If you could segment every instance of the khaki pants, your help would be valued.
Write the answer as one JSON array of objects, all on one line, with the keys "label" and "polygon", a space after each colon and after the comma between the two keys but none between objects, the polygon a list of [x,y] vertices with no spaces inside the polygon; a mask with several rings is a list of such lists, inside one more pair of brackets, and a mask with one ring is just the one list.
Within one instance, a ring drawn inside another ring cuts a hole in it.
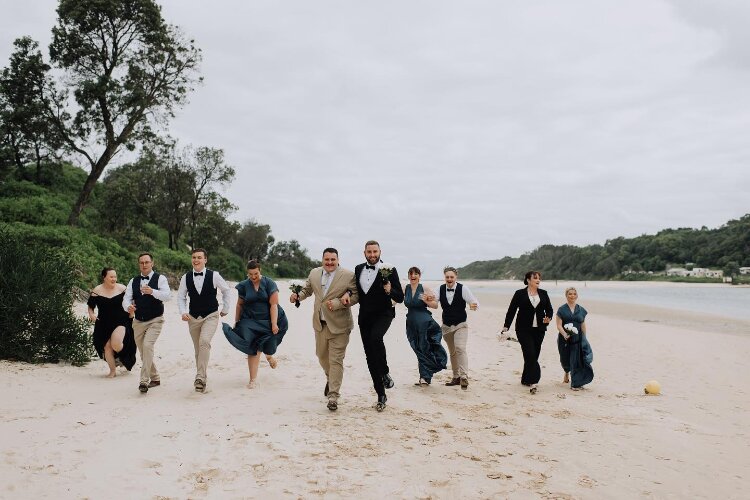
[{"label": "khaki pants", "polygon": [[196,374],[195,379],[202,381],[205,385],[207,378],[206,373],[210,355],[212,339],[216,331],[219,320],[219,310],[201,318],[193,318],[191,315],[188,321],[189,332],[194,345],[196,368]]},{"label": "khaki pants", "polygon": [[468,335],[468,326],[466,322],[459,323],[461,324],[451,326],[443,325],[441,327],[444,339],[448,347],[449,351],[452,373],[453,371],[453,378],[468,377],[468,355],[466,350]]},{"label": "khaki pants", "polygon": [[331,333],[327,325],[324,325],[322,331],[315,331],[316,347],[316,355],[326,375],[329,388],[329,393],[328,398],[334,400],[338,400],[342,383],[344,369],[343,362],[345,355],[346,348],[349,342],[350,332],[335,334]]},{"label": "khaki pants", "polygon": [[164,321],[163,316],[158,317],[147,321],[141,321],[134,319],[132,323],[135,342],[141,357],[142,364],[140,374],[140,383],[148,384],[151,380],[156,381],[160,380],[158,371],[153,361],[154,355],[154,345],[161,332]]}]

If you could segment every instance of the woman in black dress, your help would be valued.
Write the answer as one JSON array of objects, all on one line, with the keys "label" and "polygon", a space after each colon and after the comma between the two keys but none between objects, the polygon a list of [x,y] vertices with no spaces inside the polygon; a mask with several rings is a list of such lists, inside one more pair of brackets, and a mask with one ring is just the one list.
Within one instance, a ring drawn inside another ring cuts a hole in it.
[{"label": "woman in black dress", "polygon": [[104,268],[101,273],[102,283],[91,291],[87,305],[89,318],[94,323],[93,342],[94,346],[100,358],[105,359],[109,367],[109,378],[115,377],[118,362],[129,371],[135,363],[136,355],[136,347],[132,327],[132,320],[122,306],[126,286],[117,282],[117,275],[115,270],[111,268]]},{"label": "woman in black dress", "polygon": [[515,322],[516,335],[522,349],[524,360],[524,365],[521,380],[522,384],[530,387],[530,393],[535,395],[541,375],[541,369],[538,361],[546,329],[553,316],[554,312],[547,292],[539,287],[541,280],[541,273],[537,271],[530,271],[525,274],[524,283],[526,287],[515,292],[508,309],[502,331],[503,335],[507,332],[514,318],[518,312]]}]

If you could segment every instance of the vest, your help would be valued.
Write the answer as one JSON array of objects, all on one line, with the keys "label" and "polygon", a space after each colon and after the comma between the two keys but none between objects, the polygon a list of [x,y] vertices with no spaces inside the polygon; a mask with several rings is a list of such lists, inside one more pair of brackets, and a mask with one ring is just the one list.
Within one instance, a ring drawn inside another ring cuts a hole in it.
[{"label": "vest", "polygon": [[[148,321],[163,315],[164,311],[164,307],[163,302],[150,295],[145,295],[141,293],[140,286],[141,282],[140,275],[132,279],[132,293],[136,308],[135,313],[135,319],[142,321]],[[151,288],[158,289],[159,273],[154,272],[148,284]]]},{"label": "vest", "polygon": [[185,276],[185,280],[189,298],[189,314],[196,319],[210,315],[218,310],[218,303],[216,291],[213,281],[213,271],[204,268],[204,280],[200,295],[195,287],[193,271],[188,272]]},{"label": "vest", "polygon": [[467,319],[466,306],[466,302],[463,298],[462,293],[462,285],[459,283],[455,283],[454,297],[451,304],[448,303],[447,298],[446,286],[444,283],[440,288],[440,302],[442,310],[442,321],[444,325],[450,326],[454,326],[466,321]]}]

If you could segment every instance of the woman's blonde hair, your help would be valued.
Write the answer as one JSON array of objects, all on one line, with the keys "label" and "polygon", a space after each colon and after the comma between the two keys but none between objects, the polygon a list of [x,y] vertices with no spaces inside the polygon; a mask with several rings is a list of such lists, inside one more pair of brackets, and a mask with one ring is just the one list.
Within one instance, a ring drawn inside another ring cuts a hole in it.
[{"label": "woman's blonde hair", "polygon": [[577,295],[577,290],[576,288],[571,286],[572,287],[568,287],[565,289],[564,296],[567,297],[568,292],[572,290],[576,292]]}]

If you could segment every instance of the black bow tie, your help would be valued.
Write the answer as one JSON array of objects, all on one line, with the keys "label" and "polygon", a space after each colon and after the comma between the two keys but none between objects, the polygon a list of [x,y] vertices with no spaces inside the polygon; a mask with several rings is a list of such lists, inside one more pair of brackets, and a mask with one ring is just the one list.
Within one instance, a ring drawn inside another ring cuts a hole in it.
[{"label": "black bow tie", "polygon": [[456,289],[452,289],[448,288],[446,291],[450,293],[454,292],[455,290]]},{"label": "black bow tie", "polygon": [[365,267],[366,269],[370,269],[375,270],[376,267],[373,265],[366,264]]},{"label": "black bow tie", "polygon": [[140,276],[140,279],[143,280],[149,280],[149,277],[147,276]]},{"label": "black bow tie", "polygon": [[204,273],[202,272],[194,272],[193,275],[196,276],[203,276]]}]

